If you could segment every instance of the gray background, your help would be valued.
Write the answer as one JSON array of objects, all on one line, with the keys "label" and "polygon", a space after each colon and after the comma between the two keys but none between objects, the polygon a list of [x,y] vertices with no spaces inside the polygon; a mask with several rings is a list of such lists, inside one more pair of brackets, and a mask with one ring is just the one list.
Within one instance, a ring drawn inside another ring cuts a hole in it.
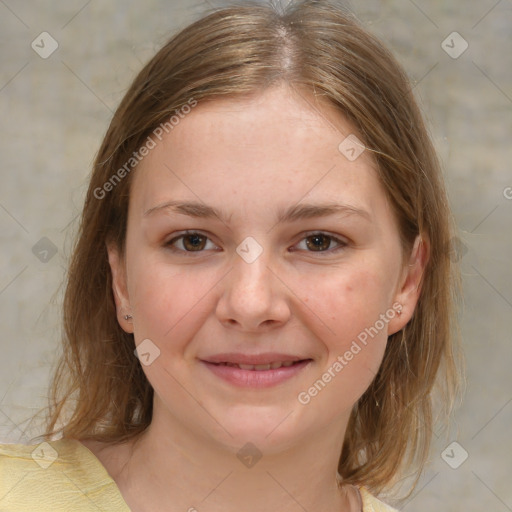
[{"label": "gray background", "polygon": [[[0,318],[2,333],[0,367],[0,441],[25,442],[39,431],[36,423],[29,423],[30,415],[45,403],[47,381],[59,349],[59,310],[66,263],[91,164],[112,113],[135,74],[175,29],[186,25],[201,12],[220,3],[192,1],[98,1],[72,0],[65,2],[0,0],[0,162]],[[426,113],[444,168],[451,202],[460,230],[460,256],[463,272],[465,305],[461,315],[461,328],[467,363],[468,382],[466,396],[448,436],[435,433],[430,463],[413,496],[402,505],[403,511],[512,511],[512,445],[509,434],[512,417],[511,355],[512,299],[512,238],[510,226],[512,215],[512,143],[512,0],[458,1],[366,0],[351,4],[357,16],[395,52],[414,82],[414,89]],[[44,60],[30,46],[44,30],[50,33],[60,47]],[[458,59],[448,54],[441,45],[454,54],[464,48],[453,32],[458,32],[470,46]],[[444,450],[455,439],[459,444]]]}]

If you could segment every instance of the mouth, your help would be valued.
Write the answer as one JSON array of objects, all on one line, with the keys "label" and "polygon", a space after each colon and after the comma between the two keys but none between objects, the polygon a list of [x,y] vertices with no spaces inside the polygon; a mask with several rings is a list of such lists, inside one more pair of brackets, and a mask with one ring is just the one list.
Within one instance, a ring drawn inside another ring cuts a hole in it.
[{"label": "mouth", "polygon": [[215,363],[211,363],[220,366],[226,366],[235,367],[239,368],[243,370],[256,371],[262,371],[273,370],[278,369],[282,367],[290,367],[297,364],[308,360],[299,360],[295,361],[274,361],[270,363],[266,364],[256,364],[258,365],[227,362]]},{"label": "mouth", "polygon": [[219,354],[200,361],[217,377],[235,386],[249,388],[263,388],[273,386],[281,383],[296,376],[312,363],[313,359],[283,354],[265,354],[255,355],[233,354]]}]

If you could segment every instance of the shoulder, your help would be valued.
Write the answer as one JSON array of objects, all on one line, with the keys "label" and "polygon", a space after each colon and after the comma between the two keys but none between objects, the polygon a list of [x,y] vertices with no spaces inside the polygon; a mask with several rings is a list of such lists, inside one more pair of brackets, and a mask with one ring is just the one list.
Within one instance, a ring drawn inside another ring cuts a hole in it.
[{"label": "shoulder", "polygon": [[32,445],[14,444],[0,444],[0,510],[37,510],[42,512],[67,510],[84,511],[93,508],[102,508],[101,504],[112,500],[117,507],[107,507],[108,510],[119,511],[128,511],[113,481],[95,456],[77,440],[61,439]]},{"label": "shoulder", "polygon": [[32,471],[31,470],[39,468],[49,468],[56,460],[58,465],[72,460],[76,454],[78,447],[78,441],[66,439],[62,439],[58,441],[50,441],[32,445],[18,444],[0,444],[0,468],[5,471],[7,469]]},{"label": "shoulder", "polygon": [[360,492],[363,504],[363,512],[399,512],[394,508],[381,501],[371,494],[365,487],[360,488]]}]

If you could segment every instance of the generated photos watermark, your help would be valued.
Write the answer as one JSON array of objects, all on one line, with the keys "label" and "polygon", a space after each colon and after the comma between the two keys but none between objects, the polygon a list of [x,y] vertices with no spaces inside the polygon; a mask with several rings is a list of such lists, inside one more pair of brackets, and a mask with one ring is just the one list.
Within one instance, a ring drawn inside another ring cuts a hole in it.
[{"label": "generated photos watermark", "polygon": [[156,146],[158,141],[162,141],[165,134],[169,134],[192,110],[199,103],[192,97],[188,102],[179,109],[175,109],[175,115],[173,115],[166,121],[162,123],[153,130],[152,134],[148,136],[144,144],[140,147],[138,151],[134,152],[124,165],[117,170],[102,186],[95,189],[93,193],[95,198],[100,200],[106,197],[107,193],[112,191]]},{"label": "generated photos watermark", "polygon": [[297,397],[299,402],[303,405],[309,404],[313,398],[317,396],[350,362],[368,344],[369,338],[373,339],[378,333],[382,331],[385,327],[402,309],[402,305],[397,302],[395,302],[390,309],[380,315],[379,319],[371,326],[366,328],[358,334],[357,339],[352,341],[351,347],[342,354],[338,356],[328,369],[306,390],[299,393]]}]

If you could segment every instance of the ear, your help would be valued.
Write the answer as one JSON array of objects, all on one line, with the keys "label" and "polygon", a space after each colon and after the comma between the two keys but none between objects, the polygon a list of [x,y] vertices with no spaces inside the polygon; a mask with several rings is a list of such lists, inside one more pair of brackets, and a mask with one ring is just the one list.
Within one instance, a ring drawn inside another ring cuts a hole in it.
[{"label": "ear", "polygon": [[[124,260],[116,244],[110,242],[107,246],[108,258],[112,276],[112,286],[115,303],[116,305],[117,317],[119,324],[124,331],[128,333],[133,333],[133,326],[131,316],[131,308],[127,289],[126,268]],[[129,318],[124,318],[129,315]]]},{"label": "ear", "polygon": [[409,260],[404,266],[395,294],[393,302],[393,308],[397,313],[389,323],[388,335],[394,334],[403,328],[409,321],[412,317],[421,292],[422,280],[424,271],[429,258],[429,243],[419,234],[415,240],[410,256]]}]

